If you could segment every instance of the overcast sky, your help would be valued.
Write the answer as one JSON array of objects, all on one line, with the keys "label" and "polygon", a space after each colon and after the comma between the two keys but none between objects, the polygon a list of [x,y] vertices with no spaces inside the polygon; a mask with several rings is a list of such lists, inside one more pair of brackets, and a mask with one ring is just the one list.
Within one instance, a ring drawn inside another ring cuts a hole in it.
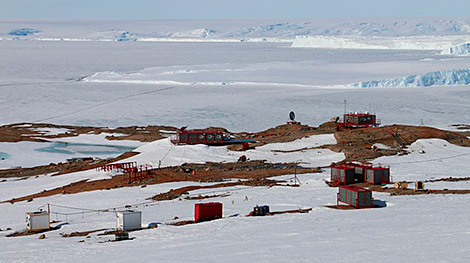
[{"label": "overcast sky", "polygon": [[470,0],[0,0],[0,19],[32,19],[36,18],[47,19],[191,19],[257,18],[327,18],[350,17],[402,16],[470,16]]}]

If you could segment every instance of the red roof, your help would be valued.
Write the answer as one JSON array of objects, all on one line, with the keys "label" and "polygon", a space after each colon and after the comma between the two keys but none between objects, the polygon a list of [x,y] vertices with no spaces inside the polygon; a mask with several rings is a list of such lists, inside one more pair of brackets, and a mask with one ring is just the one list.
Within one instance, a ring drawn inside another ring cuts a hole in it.
[{"label": "red roof", "polygon": [[375,114],[365,113],[346,113],[348,114],[344,114],[344,116],[376,116]]},{"label": "red roof", "polygon": [[356,192],[371,192],[371,190],[361,187],[353,185],[343,185],[338,187],[342,188]]}]

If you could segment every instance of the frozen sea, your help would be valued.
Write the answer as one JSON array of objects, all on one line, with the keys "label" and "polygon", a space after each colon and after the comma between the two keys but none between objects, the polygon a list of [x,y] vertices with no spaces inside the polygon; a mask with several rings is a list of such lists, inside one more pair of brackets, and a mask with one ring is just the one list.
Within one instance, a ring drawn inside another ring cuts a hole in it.
[{"label": "frozen sea", "polygon": [[404,76],[432,71],[468,67],[470,58],[443,56],[434,51],[312,49],[308,48],[292,48],[287,43],[199,43],[64,41],[21,41],[0,41],[0,52],[2,59],[0,65],[0,108],[1,112],[0,123],[33,122],[48,122],[61,124],[94,125],[114,127],[128,125],[164,125],[197,127],[222,126],[234,131],[259,131],[285,122],[290,111],[295,111],[299,121],[312,125],[318,125],[343,112],[346,99],[348,111],[373,110],[384,123],[423,124],[446,128],[449,124],[470,122],[467,112],[470,106],[470,95],[467,86],[402,88],[351,88],[346,85],[360,81]]}]

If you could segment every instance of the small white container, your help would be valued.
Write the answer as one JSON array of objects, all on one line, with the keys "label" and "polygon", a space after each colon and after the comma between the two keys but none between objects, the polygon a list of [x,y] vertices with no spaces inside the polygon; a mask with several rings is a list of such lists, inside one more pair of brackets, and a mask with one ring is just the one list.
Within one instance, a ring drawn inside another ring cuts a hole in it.
[{"label": "small white container", "polygon": [[50,229],[50,214],[47,212],[29,212],[27,213],[26,214],[26,229],[29,231],[34,231],[45,230]]},{"label": "small white container", "polygon": [[125,231],[141,229],[142,227],[142,220],[141,211],[138,211],[129,210],[125,211],[118,211],[117,214],[117,229]]}]

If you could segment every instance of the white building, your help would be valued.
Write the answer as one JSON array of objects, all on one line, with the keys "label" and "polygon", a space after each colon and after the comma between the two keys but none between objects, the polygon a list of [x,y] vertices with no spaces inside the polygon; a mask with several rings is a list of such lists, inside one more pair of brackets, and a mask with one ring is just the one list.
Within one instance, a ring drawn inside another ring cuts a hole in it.
[{"label": "white building", "polygon": [[26,227],[28,231],[36,231],[50,229],[50,214],[47,212],[28,212],[30,213],[26,213]]},{"label": "white building", "polygon": [[125,231],[141,229],[142,228],[141,224],[142,220],[141,211],[136,211],[128,210],[126,211],[118,211],[117,214],[117,229]]}]

